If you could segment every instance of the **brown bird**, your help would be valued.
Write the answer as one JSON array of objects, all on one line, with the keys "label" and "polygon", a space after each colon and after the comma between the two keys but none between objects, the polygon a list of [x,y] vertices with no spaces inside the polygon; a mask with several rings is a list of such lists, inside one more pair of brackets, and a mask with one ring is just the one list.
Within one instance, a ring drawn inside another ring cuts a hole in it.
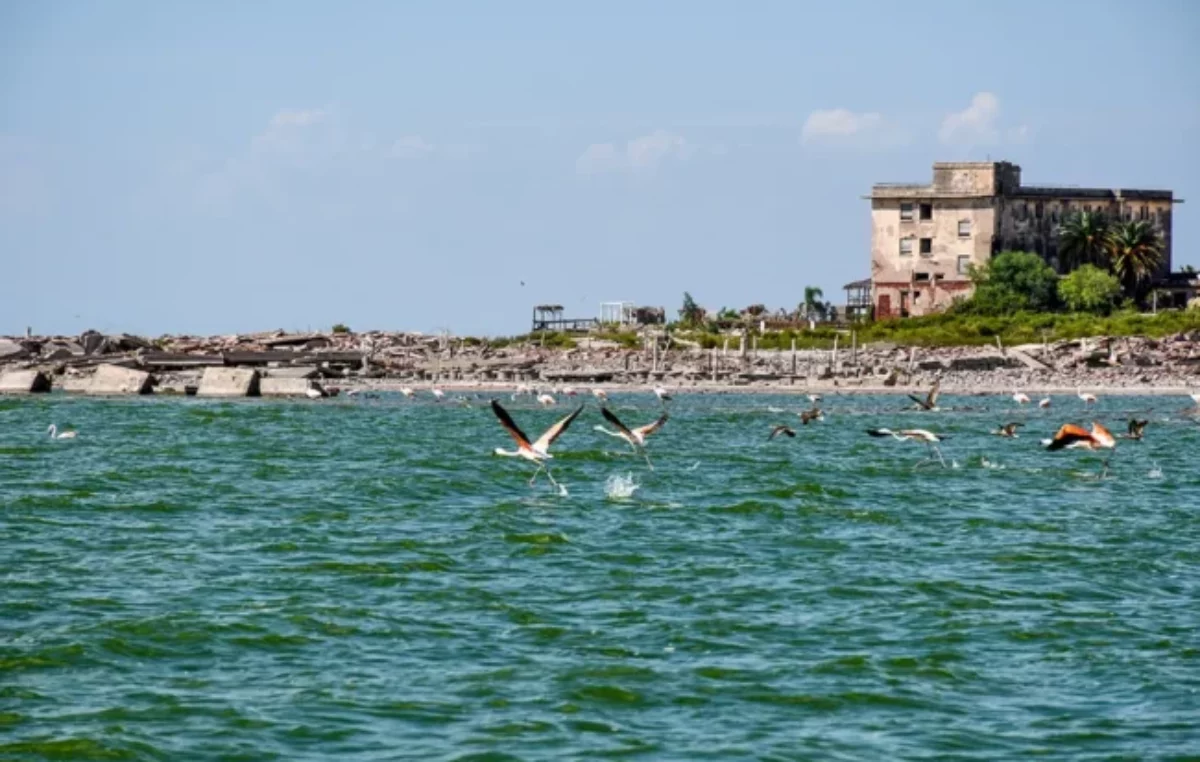
[{"label": "brown bird", "polygon": [[[1052,451],[1064,449],[1085,449],[1091,451],[1102,449],[1115,450],[1116,440],[1110,431],[1097,422],[1093,422],[1091,432],[1078,425],[1069,423],[1062,425],[1053,438],[1042,442],[1046,449]],[[1107,474],[1110,457],[1106,458],[1103,464],[1102,476]]]},{"label": "brown bird", "polygon": [[637,428],[631,429],[626,426],[606,407],[601,407],[602,415],[611,423],[618,428],[615,432],[600,426],[593,427],[598,431],[624,440],[645,457],[648,466],[654,470],[645,448],[645,439],[662,427],[668,421],[668,414],[664,412],[658,419],[651,423]]},{"label": "brown bird", "polygon": [[999,436],[1010,438],[1017,438],[1018,436],[1016,429],[1024,425],[1023,423],[1017,422],[1010,422],[1003,425],[995,431],[993,433]]},{"label": "brown bird", "polygon": [[537,440],[532,442],[516,424],[508,413],[496,400],[491,400],[491,408],[501,424],[515,441],[519,447],[514,451],[508,451],[498,448],[493,451],[495,455],[505,457],[520,457],[535,463],[539,466],[530,481],[531,487],[535,482],[538,474],[544,471],[553,485],[558,486],[545,463],[546,460],[553,459],[547,450],[553,442],[563,434],[583,409],[582,405],[567,416],[559,420],[542,434]]},{"label": "brown bird", "polygon": [[940,384],[940,379],[935,379],[931,388],[927,396],[923,399],[913,394],[908,395],[917,405],[918,409],[928,411],[936,410]]},{"label": "brown bird", "polygon": [[796,432],[791,428],[785,425],[776,425],[772,430],[768,438],[769,440],[773,440],[778,435],[782,434],[790,438],[794,438],[796,436]]},{"label": "brown bird", "polygon": [[1123,438],[1134,440],[1142,440],[1145,428],[1148,423],[1148,420],[1129,419],[1127,433]]},{"label": "brown bird", "polygon": [[824,419],[822,411],[818,408],[814,406],[810,411],[803,411],[798,414],[801,420],[803,425],[808,425],[811,421],[815,420],[819,421]]}]

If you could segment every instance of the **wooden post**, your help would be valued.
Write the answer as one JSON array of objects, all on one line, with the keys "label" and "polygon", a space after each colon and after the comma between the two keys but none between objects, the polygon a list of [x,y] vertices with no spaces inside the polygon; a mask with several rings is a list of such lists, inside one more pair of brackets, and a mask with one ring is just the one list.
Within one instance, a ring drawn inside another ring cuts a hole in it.
[{"label": "wooden post", "polygon": [[911,377],[914,368],[916,353],[916,346],[910,348],[910,354],[908,366],[908,373]]},{"label": "wooden post", "polygon": [[995,338],[997,347],[1002,356],[1004,354],[1004,350],[1000,336],[996,334]]},{"label": "wooden post", "polygon": [[715,384],[717,380],[717,350],[714,344],[711,350],[711,370],[712,380]]},{"label": "wooden post", "polygon": [[656,334],[653,338],[652,353],[652,372],[657,373],[658,367],[658,338]]},{"label": "wooden post", "polygon": [[831,355],[831,371],[836,369],[837,365],[838,346],[840,337],[840,333],[835,333],[835,340]]},{"label": "wooden post", "polygon": [[794,378],[797,372],[796,339],[793,337],[791,341],[791,374]]},{"label": "wooden post", "polygon": [[856,331],[852,330],[851,332],[852,340],[852,364],[857,367],[858,364],[857,359],[857,350]]}]

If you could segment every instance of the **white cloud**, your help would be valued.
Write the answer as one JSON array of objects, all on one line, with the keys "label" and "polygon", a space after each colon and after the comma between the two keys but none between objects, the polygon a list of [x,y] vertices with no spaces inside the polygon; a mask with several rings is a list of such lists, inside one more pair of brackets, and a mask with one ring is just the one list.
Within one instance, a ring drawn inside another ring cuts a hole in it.
[{"label": "white cloud", "polygon": [[669,159],[685,161],[695,154],[697,148],[681,136],[659,129],[652,133],[629,140],[623,147],[612,143],[599,143],[588,146],[575,162],[578,173],[587,175],[611,172],[654,173],[661,164]]},{"label": "white cloud", "polygon": [[983,144],[996,142],[1000,135],[996,124],[1000,111],[1000,101],[994,93],[984,91],[976,94],[968,107],[961,111],[949,114],[943,119],[938,135],[940,142],[947,144]]},{"label": "white cloud", "polygon": [[827,110],[818,110],[811,113],[806,120],[801,131],[801,141],[806,143],[829,139],[838,139],[872,132],[878,130],[882,123],[881,114],[874,112],[855,113],[843,108]]},{"label": "white cloud", "polygon": [[407,135],[396,140],[388,152],[389,157],[403,159],[424,157],[435,151],[435,146],[418,135]]}]

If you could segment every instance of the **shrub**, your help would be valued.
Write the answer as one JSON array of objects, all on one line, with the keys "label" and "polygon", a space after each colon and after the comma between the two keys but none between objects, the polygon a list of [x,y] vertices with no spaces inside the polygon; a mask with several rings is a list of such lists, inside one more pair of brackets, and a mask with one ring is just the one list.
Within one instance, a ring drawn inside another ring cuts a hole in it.
[{"label": "shrub", "polygon": [[1059,296],[1069,309],[1075,311],[1102,314],[1108,313],[1121,295],[1121,283],[1115,276],[1093,265],[1088,264],[1080,267],[1063,278],[1058,285]]},{"label": "shrub", "polygon": [[1011,314],[1023,310],[1035,311],[1052,309],[1056,303],[1058,275],[1037,253],[1014,251],[1006,251],[995,255],[987,264],[972,269],[971,276],[976,285],[974,297],[954,306],[957,312],[970,314],[995,315]]},{"label": "shrub", "polygon": [[333,325],[331,331],[335,334],[342,334],[351,333],[350,328],[346,325],[342,323],[338,323]]}]

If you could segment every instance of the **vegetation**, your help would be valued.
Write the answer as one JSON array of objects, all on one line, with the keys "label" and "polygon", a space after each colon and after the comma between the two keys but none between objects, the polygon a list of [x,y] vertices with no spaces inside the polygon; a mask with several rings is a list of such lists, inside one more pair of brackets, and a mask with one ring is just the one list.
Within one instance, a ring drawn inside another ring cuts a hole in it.
[{"label": "vegetation", "polygon": [[1030,252],[1006,251],[995,255],[986,265],[972,268],[971,276],[976,288],[973,297],[957,305],[955,309],[961,313],[985,315],[1002,315],[1022,311],[1039,311],[1052,310],[1056,305],[1058,275],[1039,255]]},{"label": "vegetation", "polygon": [[1061,279],[1058,284],[1058,294],[1064,304],[1072,311],[1107,314],[1121,297],[1121,284],[1115,276],[1092,264],[1085,264]]},{"label": "vegetation", "polygon": [[335,334],[342,334],[351,333],[350,328],[346,325],[342,323],[337,323],[332,326],[331,332]]},{"label": "vegetation", "polygon": [[1068,270],[1087,264],[1105,267],[1108,263],[1108,246],[1109,226],[1104,216],[1094,212],[1082,211],[1065,218],[1058,229],[1059,249]]},{"label": "vegetation", "polygon": [[798,313],[806,319],[811,320],[824,319],[831,306],[822,300],[824,296],[822,289],[812,286],[807,286],[804,290],[804,300],[802,305],[798,309]]},{"label": "vegetation", "polygon": [[1119,280],[1126,294],[1137,301],[1141,302],[1149,291],[1149,282],[1162,261],[1163,241],[1148,221],[1136,220],[1114,226],[1108,236],[1109,267]]},{"label": "vegetation", "polygon": [[685,291],[683,299],[683,307],[679,310],[680,322],[685,325],[693,327],[702,325],[706,314],[704,309],[698,305],[689,293]]}]

